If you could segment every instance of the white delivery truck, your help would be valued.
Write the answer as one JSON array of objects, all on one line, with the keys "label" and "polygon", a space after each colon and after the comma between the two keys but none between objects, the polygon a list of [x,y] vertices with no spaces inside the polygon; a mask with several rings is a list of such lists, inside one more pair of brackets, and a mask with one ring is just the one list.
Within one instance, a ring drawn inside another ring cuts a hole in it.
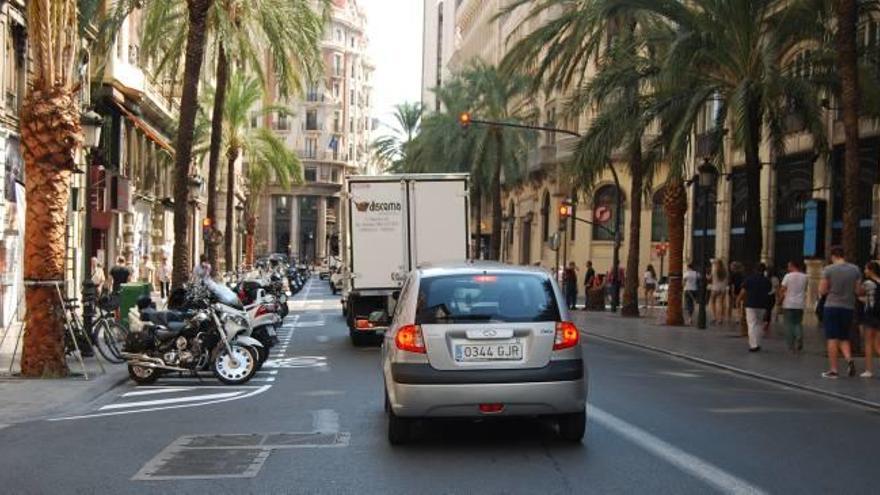
[{"label": "white delivery truck", "polygon": [[350,176],[346,178],[342,206],[342,241],[343,245],[342,290],[342,304],[354,345],[363,344],[378,332],[384,332],[398,291],[408,271],[423,264],[444,261],[465,261],[468,257],[469,235],[469,174],[404,174],[373,176]]}]

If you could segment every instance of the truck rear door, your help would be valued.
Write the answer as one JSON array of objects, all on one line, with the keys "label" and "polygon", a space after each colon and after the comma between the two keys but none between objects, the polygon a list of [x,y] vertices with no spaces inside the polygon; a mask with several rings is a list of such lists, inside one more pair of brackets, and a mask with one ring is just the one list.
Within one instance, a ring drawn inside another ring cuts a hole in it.
[{"label": "truck rear door", "polygon": [[459,179],[453,180],[414,180],[409,182],[409,197],[411,244],[410,248],[413,267],[425,264],[446,261],[465,261],[468,256],[468,217],[467,204],[468,200],[467,181]]}]

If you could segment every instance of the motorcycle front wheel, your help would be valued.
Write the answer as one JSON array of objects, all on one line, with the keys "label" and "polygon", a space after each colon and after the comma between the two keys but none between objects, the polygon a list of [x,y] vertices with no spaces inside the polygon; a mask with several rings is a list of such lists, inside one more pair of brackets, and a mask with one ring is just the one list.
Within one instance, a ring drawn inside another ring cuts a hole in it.
[{"label": "motorcycle front wheel", "polygon": [[238,385],[243,384],[250,380],[256,372],[258,367],[258,358],[252,350],[239,345],[231,345],[231,353],[224,347],[217,353],[213,361],[213,373],[223,384]]},{"label": "motorcycle front wheel", "polygon": [[159,376],[159,371],[156,369],[133,365],[128,365],[128,372],[131,379],[140,385],[149,385],[155,383]]}]

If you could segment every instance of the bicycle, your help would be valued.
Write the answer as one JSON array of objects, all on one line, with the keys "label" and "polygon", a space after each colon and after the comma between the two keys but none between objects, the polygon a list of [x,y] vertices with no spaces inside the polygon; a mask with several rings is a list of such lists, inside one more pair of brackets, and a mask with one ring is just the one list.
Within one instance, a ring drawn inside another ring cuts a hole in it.
[{"label": "bicycle", "polygon": [[110,296],[102,296],[96,305],[96,317],[93,321],[92,338],[100,354],[109,362],[117,365],[126,362],[121,353],[129,331],[116,319],[115,312],[119,306],[118,299]]},{"label": "bicycle", "polygon": [[69,355],[74,353],[78,350],[82,357],[92,357],[94,354],[92,343],[86,334],[76,312],[78,308],[77,299],[64,299],[63,304],[64,312],[66,313],[64,327],[64,347],[65,355]]}]

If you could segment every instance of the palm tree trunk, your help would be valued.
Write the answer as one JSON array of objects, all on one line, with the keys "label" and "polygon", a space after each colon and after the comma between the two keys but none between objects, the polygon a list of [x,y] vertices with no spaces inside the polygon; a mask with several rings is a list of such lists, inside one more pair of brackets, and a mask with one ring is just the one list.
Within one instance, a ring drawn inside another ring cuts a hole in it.
[{"label": "palm tree trunk", "polygon": [[254,262],[254,251],[256,218],[252,214],[248,214],[246,221],[245,255],[245,262],[247,266],[252,266]]},{"label": "palm tree trunk", "polygon": [[841,100],[843,123],[845,138],[843,204],[843,223],[842,242],[846,257],[851,261],[858,259],[858,226],[861,209],[858,180],[860,164],[859,155],[859,105],[860,91],[858,81],[858,69],[856,35],[857,35],[858,9],[857,0],[835,0],[837,27],[836,38],[837,60],[841,83]]},{"label": "palm tree trunk", "polygon": [[639,317],[638,297],[639,277],[641,217],[643,179],[642,150],[640,139],[636,139],[630,146],[629,159],[629,169],[631,176],[631,199],[628,247],[628,255],[624,282],[623,303],[621,309],[621,316]]},{"label": "palm tree trunk", "polygon": [[188,228],[188,186],[192,156],[193,134],[198,103],[198,89],[205,44],[207,14],[213,0],[187,0],[189,18],[178,131],[175,146],[174,209],[174,233],[175,239],[172,258],[172,287],[180,287],[188,280],[190,271]]},{"label": "palm tree trunk", "polygon": [[[228,61],[222,43],[219,48],[218,53],[215,81],[216,86],[213,104],[208,166],[207,210],[206,215],[211,221],[212,230],[216,227],[217,178],[218,174],[220,151],[222,140],[222,129],[224,110],[228,80]],[[217,267],[218,246],[216,241],[212,242],[205,240],[208,261],[212,267]]]},{"label": "palm tree trunk", "polygon": [[[747,215],[744,239],[745,246],[743,263],[748,267],[754,268],[760,260],[761,256],[763,240],[760,197],[761,167],[759,152],[759,147],[761,140],[761,130],[762,120],[759,107],[760,102],[754,102],[749,105],[747,120],[749,128],[747,131],[749,136],[744,145],[746,168],[747,196]],[[707,235],[709,225],[705,228],[704,235]],[[714,204],[704,206],[710,208],[715,208]]]},{"label": "palm tree trunk", "polygon": [[29,377],[58,377],[66,375],[68,371],[64,356],[64,312],[55,283],[64,283],[67,216],[69,203],[71,170],[74,166],[74,153],[82,141],[78,101],[73,91],[66,87],[57,86],[46,90],[34,89],[27,97],[21,110],[21,133],[26,170],[25,179],[27,206],[26,212],[24,270],[26,311],[22,353],[20,365],[22,375]]},{"label": "palm tree trunk", "polygon": [[503,149],[503,136],[500,129],[495,129],[496,153],[496,158],[493,171],[492,180],[492,231],[490,247],[490,260],[499,260],[501,241],[502,214],[501,181],[501,172],[504,158]]},{"label": "palm tree trunk", "polygon": [[233,218],[235,195],[235,164],[239,154],[239,149],[236,147],[232,147],[228,150],[226,201],[226,215],[224,240],[225,268],[226,271],[233,271],[235,266],[233,254],[234,216]]},{"label": "palm tree trunk", "polygon": [[685,187],[680,179],[675,179],[666,183],[665,189],[664,206],[667,214],[668,224],[669,254],[669,281],[667,293],[668,297],[666,320],[667,325],[679,326],[684,324],[683,309],[683,257],[685,236],[684,232],[685,216],[687,209],[687,195]]},{"label": "palm tree trunk", "polygon": [[474,251],[471,255],[473,259],[480,259],[482,255],[481,249],[482,227],[482,200],[480,184],[478,180],[473,180],[473,176],[472,174],[473,188],[472,204],[474,209],[475,225],[474,229],[475,233]]}]

